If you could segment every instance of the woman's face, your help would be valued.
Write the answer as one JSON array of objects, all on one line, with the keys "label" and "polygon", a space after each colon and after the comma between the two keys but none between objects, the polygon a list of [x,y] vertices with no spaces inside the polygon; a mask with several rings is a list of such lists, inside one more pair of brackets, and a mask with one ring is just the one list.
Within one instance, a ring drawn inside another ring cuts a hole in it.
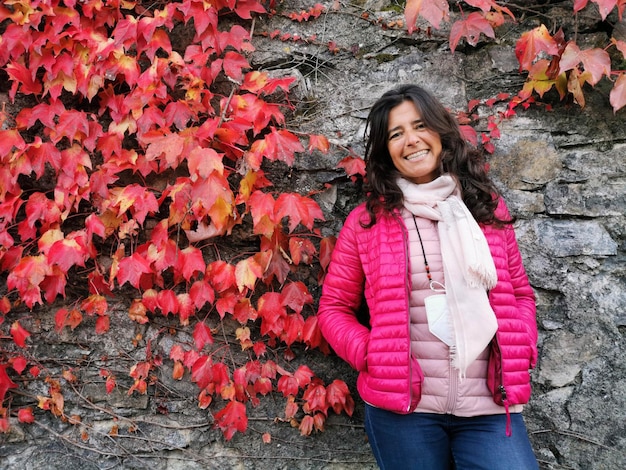
[{"label": "woman's face", "polygon": [[387,147],[394,165],[405,178],[417,184],[422,184],[432,181],[439,176],[439,160],[442,149],[441,140],[439,134],[424,127],[421,116],[412,101],[405,101],[389,111],[388,122]]}]

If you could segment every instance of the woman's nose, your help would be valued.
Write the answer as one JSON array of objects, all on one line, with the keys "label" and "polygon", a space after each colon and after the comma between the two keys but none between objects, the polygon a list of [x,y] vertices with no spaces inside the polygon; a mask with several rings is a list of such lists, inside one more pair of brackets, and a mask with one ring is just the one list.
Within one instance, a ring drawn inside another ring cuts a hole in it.
[{"label": "woman's nose", "polygon": [[417,131],[413,130],[408,133],[407,138],[407,144],[410,145],[417,145],[420,141],[419,133]]}]

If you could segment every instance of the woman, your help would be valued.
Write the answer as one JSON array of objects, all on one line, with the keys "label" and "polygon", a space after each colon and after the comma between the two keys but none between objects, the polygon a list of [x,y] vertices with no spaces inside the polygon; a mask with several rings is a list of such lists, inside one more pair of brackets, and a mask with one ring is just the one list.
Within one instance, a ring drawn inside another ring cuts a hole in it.
[{"label": "woman", "polygon": [[[405,85],[386,93],[373,106],[367,120],[368,137],[365,154],[367,166],[367,200],[349,214],[339,235],[325,281],[319,307],[319,322],[322,332],[336,353],[360,373],[356,385],[366,405],[366,429],[373,452],[381,469],[484,469],[528,470],[538,468],[520,411],[531,395],[529,369],[535,365],[537,336],[534,295],[529,285],[506,206],[488,177],[481,154],[467,147],[456,121],[436,98],[419,86]],[[365,327],[356,317],[364,301],[369,311],[369,324]]]}]

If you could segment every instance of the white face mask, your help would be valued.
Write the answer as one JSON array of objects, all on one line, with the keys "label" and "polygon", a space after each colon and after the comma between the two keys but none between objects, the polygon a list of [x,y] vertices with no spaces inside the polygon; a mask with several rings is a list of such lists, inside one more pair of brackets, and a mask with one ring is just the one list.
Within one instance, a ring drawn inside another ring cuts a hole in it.
[{"label": "white face mask", "polygon": [[424,299],[428,322],[430,332],[448,346],[452,346],[455,344],[449,311],[445,294],[437,294],[429,296]]}]

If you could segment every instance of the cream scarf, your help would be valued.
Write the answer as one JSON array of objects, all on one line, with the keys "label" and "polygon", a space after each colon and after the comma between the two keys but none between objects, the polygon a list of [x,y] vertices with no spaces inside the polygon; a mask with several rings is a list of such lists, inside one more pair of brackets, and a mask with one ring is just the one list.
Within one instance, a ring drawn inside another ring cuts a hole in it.
[{"label": "cream scarf", "polygon": [[488,301],[487,290],[493,288],[497,281],[497,272],[485,237],[479,226],[460,197],[460,191],[454,178],[447,173],[429,183],[419,185],[399,177],[397,182],[404,195],[404,205],[413,215],[437,221],[443,262],[446,296],[454,340],[451,350],[453,366],[458,369],[461,377],[465,376],[467,368],[489,344],[497,329],[496,317]]}]

